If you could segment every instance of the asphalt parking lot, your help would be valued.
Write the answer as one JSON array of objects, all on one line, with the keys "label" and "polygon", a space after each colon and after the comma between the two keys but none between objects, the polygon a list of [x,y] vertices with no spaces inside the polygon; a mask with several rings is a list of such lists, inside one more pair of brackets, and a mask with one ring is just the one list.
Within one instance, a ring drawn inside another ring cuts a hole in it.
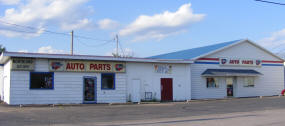
[{"label": "asphalt parking lot", "polygon": [[210,126],[219,125],[278,125],[285,126],[285,97],[264,97],[262,98],[246,98],[234,99],[216,100],[204,101],[182,102],[159,103],[151,104],[121,105],[102,105],[98,104],[84,105],[58,106],[53,107],[51,106],[33,106],[25,107],[0,105],[0,126],[17,126],[22,125],[37,126],[42,125],[47,126],[51,125],[56,126],[82,125],[93,126],[99,125],[104,126],[134,125],[138,126],[149,125],[208,125]]}]

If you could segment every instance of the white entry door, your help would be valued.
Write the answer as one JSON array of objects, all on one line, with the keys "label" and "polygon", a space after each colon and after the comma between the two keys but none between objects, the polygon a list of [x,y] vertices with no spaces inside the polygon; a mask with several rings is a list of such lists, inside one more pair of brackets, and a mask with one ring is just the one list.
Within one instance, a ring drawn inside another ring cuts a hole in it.
[{"label": "white entry door", "polygon": [[138,79],[133,79],[132,82],[132,91],[131,98],[132,102],[140,102],[141,98],[140,97],[140,80]]}]

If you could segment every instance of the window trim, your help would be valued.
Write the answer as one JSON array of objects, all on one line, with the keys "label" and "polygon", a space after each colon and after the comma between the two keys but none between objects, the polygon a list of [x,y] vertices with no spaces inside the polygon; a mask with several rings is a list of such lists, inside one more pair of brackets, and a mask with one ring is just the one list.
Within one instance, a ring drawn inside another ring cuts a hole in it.
[{"label": "window trim", "polygon": [[[116,82],[115,84],[116,80],[115,73],[101,73],[101,90],[115,90],[116,88]],[[104,75],[112,75],[114,79],[113,81],[114,85],[114,88],[103,88],[102,86],[103,82],[102,84],[103,80],[102,82],[103,77],[102,76]]]},{"label": "window trim", "polygon": [[[243,80],[243,87],[246,88],[254,88],[255,86],[255,77],[244,77]],[[253,80],[253,86],[252,86],[247,85],[246,87],[245,82],[246,78],[252,78]]]},{"label": "window trim", "polygon": [[[32,90],[54,90],[54,72],[30,72],[30,75],[29,80],[30,78],[29,82],[30,84],[29,85],[29,89]],[[45,74],[51,74],[52,76],[52,88],[31,88],[31,74],[34,74],[32,73]]]},{"label": "window trim", "polygon": [[[206,77],[205,81],[206,79],[206,88],[209,89],[216,89],[220,87],[219,82],[219,78],[217,77]],[[213,78],[215,80],[216,78],[217,82],[216,84],[215,82],[215,87],[208,87],[207,79],[209,78]]]}]

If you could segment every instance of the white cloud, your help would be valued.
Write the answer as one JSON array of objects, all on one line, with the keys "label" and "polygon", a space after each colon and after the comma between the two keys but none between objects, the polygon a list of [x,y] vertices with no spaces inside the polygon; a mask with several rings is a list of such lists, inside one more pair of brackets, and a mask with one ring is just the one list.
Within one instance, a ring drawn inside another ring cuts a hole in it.
[{"label": "white cloud", "polygon": [[[82,7],[88,0],[30,0],[15,6],[17,7],[10,8],[5,10],[4,16],[0,17],[0,19],[11,23],[22,25],[26,25],[36,27],[41,29],[44,25],[50,26],[48,25],[58,26],[64,29],[63,30],[87,28],[87,25],[91,24],[89,19],[85,17],[90,14],[87,7],[86,8]],[[1,29],[3,35],[9,36],[26,35],[23,32],[12,32],[16,30],[10,29],[16,27],[10,25],[1,23],[0,27],[5,27]],[[25,28],[21,28],[22,31],[35,32],[33,33],[38,34],[42,32],[40,32],[34,29]],[[5,34],[4,33],[8,31],[11,33],[9,35]],[[10,35],[13,33],[15,33],[14,35]],[[68,27],[69,24],[69,29]]]},{"label": "white cloud", "polygon": [[116,21],[114,21],[110,19],[105,19],[98,21],[98,27],[101,29],[107,30],[110,29],[116,29],[119,25],[120,24]]},{"label": "white cloud", "polygon": [[68,53],[63,50],[54,49],[52,46],[42,46],[44,47],[40,47],[37,52],[38,53],[43,53],[58,54],[64,54]]},{"label": "white cloud", "polygon": [[281,29],[283,30],[277,31],[272,33],[271,36],[264,38],[258,41],[258,43],[262,45],[264,47],[274,52],[278,52],[277,53],[284,50],[285,46],[285,29]]},{"label": "white cloud", "polygon": [[21,0],[0,0],[0,3],[6,5],[12,5],[19,4]]},{"label": "white cloud", "polygon": [[70,24],[68,23],[63,23],[61,27],[62,29],[67,30],[71,30],[82,29],[82,28],[86,29],[91,28],[89,27],[93,25],[92,24],[90,20],[86,18],[84,19],[79,20],[75,23]]},{"label": "white cloud", "polygon": [[176,34],[186,30],[188,25],[195,22],[201,21],[205,16],[204,14],[194,14],[191,8],[191,4],[189,3],[190,4],[185,4],[180,7],[176,12],[172,12],[166,11],[160,14],[156,14],[152,16],[142,15],[140,16],[134,21],[123,29],[120,30],[119,33],[122,36],[128,36],[132,35],[135,37],[134,40],[155,39],[162,39],[170,35]]}]

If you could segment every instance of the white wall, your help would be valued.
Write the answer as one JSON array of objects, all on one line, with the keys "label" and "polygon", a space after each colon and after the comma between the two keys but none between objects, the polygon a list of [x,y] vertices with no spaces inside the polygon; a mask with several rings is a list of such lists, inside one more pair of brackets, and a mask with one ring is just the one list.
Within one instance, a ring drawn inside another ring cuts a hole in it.
[{"label": "white wall", "polygon": [[220,67],[219,65],[209,64],[192,64],[191,67],[192,76],[191,74],[192,84],[192,99],[214,98],[223,98],[227,96],[226,91],[226,86],[225,77],[219,77],[219,88],[207,88],[206,85],[206,78],[201,76],[202,73],[207,69],[252,69],[257,71],[263,74],[256,77],[255,78],[255,86],[253,87],[243,87],[244,81],[244,77],[237,77],[237,84],[235,88],[234,86],[234,91],[235,97],[239,97],[260,96],[266,96],[279,95],[284,87],[284,67],[282,66],[262,66],[261,68],[255,67]]},{"label": "white wall", "polygon": [[222,57],[231,58],[244,58],[255,59],[272,60],[281,60],[277,58],[262,50],[247,42],[245,42],[234,46],[221,51],[215,53],[205,57],[210,58],[218,58]]},{"label": "white wall", "polygon": [[3,78],[4,70],[4,66],[1,66],[0,64],[0,101],[2,101],[4,96],[3,97],[4,93],[4,89],[3,88],[4,86],[3,83],[4,85],[3,80],[4,82]]},{"label": "white wall", "polygon": [[3,79],[4,85],[3,83],[4,88],[3,86],[4,92],[4,99],[5,100],[2,100],[8,104],[10,104],[10,90],[11,92],[10,87],[10,75],[11,61],[8,61],[5,65],[4,63],[4,68]]},{"label": "white wall", "polygon": [[264,74],[261,76],[255,77],[255,86],[253,87],[243,87],[244,79],[243,77],[239,77],[237,80],[239,84],[237,86],[237,97],[257,96],[264,96],[279,95],[284,88],[284,67],[282,66],[265,66],[261,69],[258,71]]},{"label": "white wall", "polygon": [[190,76],[190,65],[188,64],[169,64],[167,65],[172,65],[172,74],[165,74],[155,73],[154,67],[154,63],[127,63],[127,69],[128,83],[127,98],[130,102],[131,101],[132,89],[132,80],[135,79],[139,79],[141,82],[140,91],[140,95],[142,100],[145,100],[145,92],[152,92],[153,98],[154,96],[156,100],[160,100],[161,99],[160,78],[173,78],[173,100],[176,101],[187,100],[191,99],[191,95]]},{"label": "white wall", "polygon": [[[30,82],[30,71],[11,71],[11,104],[56,104],[79,103],[83,103],[83,77],[88,76],[97,77],[97,103],[113,103],[111,102],[121,103],[126,102],[126,73],[119,73],[115,75],[116,81],[116,90],[101,90],[101,73],[94,73],[88,72],[90,73],[78,72],[54,72],[54,90],[43,90],[31,89],[29,88]],[[35,63],[35,72],[48,72],[48,59],[37,59]]]},{"label": "white wall", "polygon": [[[236,97],[262,96],[279,95],[282,89],[284,89],[284,66],[269,66],[255,67],[225,66],[221,66],[217,64],[191,64],[191,69],[192,97],[193,99],[212,98],[223,98],[227,96],[226,92],[226,88],[225,77],[219,77],[220,88],[206,88],[206,78],[200,75],[207,69],[252,69],[257,71],[263,74],[255,78],[255,87],[243,87],[244,77],[237,77],[237,84],[234,88],[234,93]],[[248,43],[242,43],[227,49],[205,57],[206,58],[219,58],[223,57],[230,58],[243,58],[256,59],[267,60],[280,61],[280,59],[276,58],[254,46]],[[217,62],[219,61],[214,61]]]}]

